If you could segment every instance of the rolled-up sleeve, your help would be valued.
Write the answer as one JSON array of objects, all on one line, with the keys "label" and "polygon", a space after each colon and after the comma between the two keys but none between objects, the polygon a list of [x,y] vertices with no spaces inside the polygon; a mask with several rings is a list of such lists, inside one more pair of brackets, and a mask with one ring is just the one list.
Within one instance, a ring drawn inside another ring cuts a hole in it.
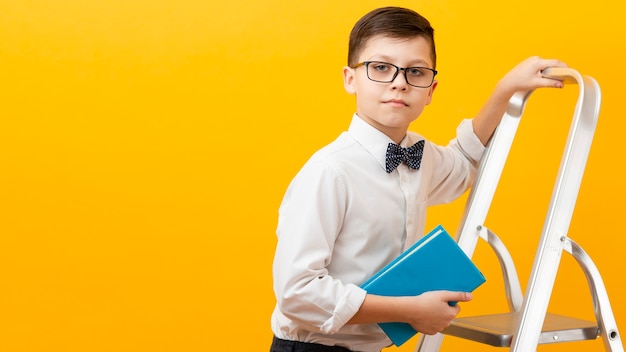
[{"label": "rolled-up sleeve", "polygon": [[290,320],[309,330],[333,334],[346,324],[358,310],[365,298],[366,292],[354,284],[347,284],[329,274],[327,267],[330,263],[337,235],[340,231],[345,213],[346,201],[346,189],[332,168],[320,163],[310,162],[294,179],[289,187],[279,210],[279,220],[277,229],[278,241],[273,267],[274,275],[274,288],[280,313]]},{"label": "rolled-up sleeve", "polygon": [[456,138],[452,139],[447,146],[438,146],[428,142],[424,156],[423,167],[426,179],[424,185],[428,190],[427,200],[429,205],[447,203],[457,198],[467,190],[472,184],[480,161],[486,148],[474,133],[471,119],[466,119],[458,126]]},{"label": "rolled-up sleeve", "polygon": [[460,151],[470,159],[476,163],[480,161],[482,157],[485,150],[485,147],[477,136],[474,132],[472,123],[472,119],[466,119],[461,122],[456,131],[458,144]]}]

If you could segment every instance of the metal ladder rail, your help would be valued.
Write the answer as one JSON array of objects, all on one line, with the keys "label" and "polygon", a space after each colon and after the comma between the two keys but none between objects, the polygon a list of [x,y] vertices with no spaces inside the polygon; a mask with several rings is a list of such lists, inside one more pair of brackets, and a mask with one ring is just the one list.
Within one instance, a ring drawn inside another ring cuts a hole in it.
[{"label": "metal ladder rail", "polygon": [[568,240],[567,234],[594,134],[600,107],[600,87],[593,78],[581,75],[573,69],[559,68],[552,68],[545,71],[546,76],[559,78],[569,83],[579,83],[579,96],[562,159],[543,230],[527,288],[511,346],[511,351],[527,351],[534,350],[539,342],[542,326],[541,322],[545,319],[549,302],[563,251]]},{"label": "metal ladder rail", "polygon": [[[457,232],[457,240],[461,248],[468,256],[472,257],[492,201],[515,135],[528,98],[533,91],[525,93],[517,93],[510,99],[508,108],[490,140],[478,169],[474,184],[470,191],[461,222],[461,226]],[[434,335],[419,334],[416,352],[434,352],[439,350],[443,339],[443,334],[439,333]]]}]

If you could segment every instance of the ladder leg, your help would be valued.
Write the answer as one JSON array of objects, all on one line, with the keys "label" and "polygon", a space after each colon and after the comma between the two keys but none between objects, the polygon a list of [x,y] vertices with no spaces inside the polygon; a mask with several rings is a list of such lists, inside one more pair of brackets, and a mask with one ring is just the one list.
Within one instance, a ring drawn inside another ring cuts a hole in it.
[{"label": "ladder leg", "polygon": [[558,244],[548,243],[540,253],[536,259],[533,269],[533,274],[524,298],[522,310],[517,323],[517,333],[514,334],[511,346],[511,351],[516,351],[521,352],[535,350],[538,344],[543,322],[546,316],[550,297],[551,296],[560,260],[562,251]]},{"label": "ladder leg", "polygon": [[434,335],[428,335],[420,334],[418,338],[418,342],[416,347],[415,352],[435,352],[439,350],[443,341],[444,334],[438,333]]},{"label": "ladder leg", "polygon": [[598,269],[590,257],[577,243],[570,239],[565,244],[565,250],[571,254],[576,260],[583,270],[587,279],[593,300],[594,310],[600,333],[606,350],[608,351],[623,352],[624,350],[610,303],[607,291]]}]

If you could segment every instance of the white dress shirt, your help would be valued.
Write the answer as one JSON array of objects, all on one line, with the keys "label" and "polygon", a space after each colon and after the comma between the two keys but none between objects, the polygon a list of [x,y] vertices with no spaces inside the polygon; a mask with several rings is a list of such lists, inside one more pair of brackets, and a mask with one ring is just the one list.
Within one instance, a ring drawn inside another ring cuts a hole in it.
[{"label": "white dress shirt", "polygon": [[[457,129],[457,136],[445,148],[426,141],[420,170],[409,169],[404,163],[388,175],[385,170],[385,159],[387,147],[391,139],[362,120],[355,114],[347,132],[342,133],[337,139],[313,155],[290,183],[280,207],[277,230],[278,242],[273,265],[274,287],[277,303],[271,318],[273,334],[282,339],[342,346],[355,351],[378,351],[392,343],[377,324],[346,324],[358,310],[367,293],[358,286],[424,235],[426,206],[450,202],[465,192],[472,183],[478,162],[482,156],[484,147],[473,131],[471,120],[464,120]],[[400,145],[407,147],[424,138],[413,132],[408,132]]]}]

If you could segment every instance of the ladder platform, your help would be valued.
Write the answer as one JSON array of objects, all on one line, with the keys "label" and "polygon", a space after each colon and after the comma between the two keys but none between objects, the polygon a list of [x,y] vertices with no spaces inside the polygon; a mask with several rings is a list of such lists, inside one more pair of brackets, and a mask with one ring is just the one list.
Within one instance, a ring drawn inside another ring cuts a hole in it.
[{"label": "ladder platform", "polygon": [[[450,326],[443,331],[446,335],[450,335],[498,347],[511,347],[512,338],[517,328],[517,324],[519,317],[519,312],[508,313],[458,318],[454,320]],[[544,344],[562,342],[586,340],[593,340],[597,338],[599,333],[598,323],[551,313],[547,313],[544,322],[538,344]]]}]

